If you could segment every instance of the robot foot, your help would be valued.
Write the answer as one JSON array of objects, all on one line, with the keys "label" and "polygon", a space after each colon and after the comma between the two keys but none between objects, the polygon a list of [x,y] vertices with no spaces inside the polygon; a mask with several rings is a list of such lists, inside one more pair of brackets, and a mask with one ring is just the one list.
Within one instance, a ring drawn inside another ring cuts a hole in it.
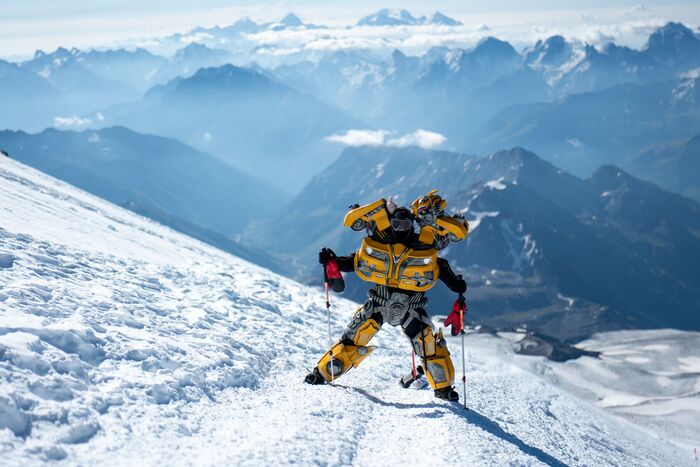
[{"label": "robot foot", "polygon": [[306,376],[304,382],[310,384],[314,385],[325,384],[326,382],[325,380],[318,369],[319,368],[314,368],[314,370]]},{"label": "robot foot", "polygon": [[419,380],[424,373],[421,365],[416,368],[416,373],[414,377],[413,372],[409,373],[400,379],[399,384],[404,388],[409,388],[413,382]]},{"label": "robot foot", "polygon": [[455,391],[453,387],[446,387],[444,388],[435,390],[435,397],[445,400],[451,401],[455,401],[455,402],[459,400],[459,394]]}]

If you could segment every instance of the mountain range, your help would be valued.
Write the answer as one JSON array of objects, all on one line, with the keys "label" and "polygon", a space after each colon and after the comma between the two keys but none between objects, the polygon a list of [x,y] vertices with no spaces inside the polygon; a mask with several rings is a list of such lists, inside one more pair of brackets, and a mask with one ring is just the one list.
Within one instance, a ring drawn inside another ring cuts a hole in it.
[{"label": "mountain range", "polygon": [[588,175],[600,165],[608,163],[620,164],[627,158],[659,142],[674,141],[692,136],[700,131],[700,101],[698,94],[698,78],[687,78],[677,81],[649,82],[644,84],[626,83],[602,91],[572,95],[560,101],[545,103],[534,103],[511,107],[501,111],[471,136],[464,145],[482,153],[496,150],[505,146],[522,145],[544,155],[548,160],[578,175]]},{"label": "mountain range", "polygon": [[700,202],[700,158],[700,133],[692,138],[678,142],[658,145],[627,158],[623,163],[623,167],[635,176],[652,182],[666,189],[683,195],[696,201]]},{"label": "mountain range", "polygon": [[129,207],[146,215],[153,213],[153,217],[177,228],[176,224],[186,222],[232,237],[252,220],[270,216],[288,197],[271,184],[242,173],[213,157],[173,139],[138,133],[124,127],[112,127],[98,130],[85,130],[80,132],[49,129],[37,134],[29,134],[19,131],[0,131],[0,146],[13,158],[66,181],[107,200]]},{"label": "mountain range", "polygon": [[[493,154],[487,158],[415,148],[360,148],[346,150],[334,164],[318,175],[274,220],[275,232],[285,231],[283,238],[273,236],[272,223],[252,224],[243,235],[244,240],[266,242],[270,250],[294,265],[297,277],[316,283],[315,255],[322,246],[332,247],[339,255],[355,251],[361,235],[342,227],[342,218],[348,205],[394,196],[404,205],[435,187],[448,199],[449,208],[465,214],[472,228],[468,241],[451,245],[442,253],[469,281],[473,320],[496,326],[524,325],[564,340],[576,340],[598,331],[632,327],[676,327],[697,330],[700,277],[689,260],[700,252],[700,205],[632,177],[614,166],[605,166],[585,181],[557,168],[528,151],[518,148]],[[430,300],[433,313],[448,309],[454,295],[439,285]],[[350,274],[347,294],[361,301],[365,288]]]},{"label": "mountain range", "polygon": [[[171,40],[179,45],[168,59],[145,50],[87,51],[61,49],[21,63],[0,62],[0,93],[21,110],[2,115],[8,127],[56,125],[101,128],[84,132],[3,133],[3,150],[146,215],[233,249],[233,236],[241,232],[248,245],[275,253],[295,276],[307,280],[314,267],[307,261],[322,244],[339,237],[339,247],[350,248],[356,241],[335,222],[347,205],[390,194],[410,198],[437,187],[478,226],[470,240],[447,251],[464,271],[471,270],[476,316],[494,325],[530,324],[566,340],[589,335],[596,329],[655,325],[694,326],[673,313],[692,306],[697,278],[672,244],[695,251],[695,203],[634,179],[610,163],[686,196],[694,196],[694,137],[700,133],[700,114],[696,65],[700,41],[685,25],[671,22],[654,32],[640,51],[612,44],[597,48],[558,36],[544,39],[521,54],[507,42],[488,36],[469,48],[435,47],[418,56],[397,50],[387,56],[370,49],[319,52],[283,61],[281,67],[235,66],[253,33],[319,29],[290,14],[281,21],[260,25],[245,19],[227,27],[200,28]],[[374,146],[347,150],[336,160],[340,148],[330,140],[349,141],[350,130],[374,131],[382,135],[418,130],[437,132],[444,151]],[[572,253],[571,238],[599,253],[585,264],[586,279],[566,269],[571,261],[587,260]],[[632,216],[626,194],[659,210]],[[383,12],[374,16],[425,23],[405,12]],[[234,41],[207,46],[215,34],[236,36]],[[662,285],[632,294],[631,282]],[[285,193],[298,194],[279,215],[273,210],[288,199]],[[502,147],[528,147],[542,159],[520,149],[499,154]],[[627,293],[621,297],[608,284],[619,281]],[[663,302],[673,309],[664,318],[657,315]],[[552,230],[538,228],[552,212]],[[536,256],[532,241],[544,246],[545,256]],[[443,289],[435,304],[450,305]],[[349,284],[349,295],[359,299],[357,284]],[[130,181],[122,170],[136,170],[139,176]],[[476,260],[459,265],[461,254]],[[176,165],[165,156],[176,153]],[[194,170],[204,160],[203,173]],[[287,232],[282,242],[276,232]]]},{"label": "mountain range", "polygon": [[400,131],[422,128],[443,134],[447,139],[446,147],[469,152],[487,154],[504,147],[519,145],[533,149],[548,160],[581,176],[589,176],[600,164],[620,162],[651,145],[693,136],[698,129],[698,113],[693,62],[700,60],[700,40],[686,27],[677,23],[670,23],[654,32],[641,51],[611,44],[598,48],[556,36],[540,41],[520,55],[508,42],[486,37],[470,49],[436,47],[420,56],[409,56],[397,50],[387,58],[362,50],[330,52],[315,61],[303,61],[276,67],[271,72],[282,81],[337,105],[377,128]]},{"label": "mountain range", "polygon": [[375,13],[362,18],[355,24],[358,26],[405,26],[428,25],[459,26],[463,23],[436,11],[428,17],[424,16],[416,18],[411,13],[404,9],[381,9]]},{"label": "mountain range", "polygon": [[[487,36],[470,48],[435,47],[418,56],[396,50],[388,56],[371,49],[304,52],[272,68],[252,63],[246,68],[230,64],[251,61],[240,52],[278,45],[249,42],[249,35],[261,30],[313,28],[291,14],[279,22],[260,24],[244,19],[226,27],[199,28],[176,38],[180,46],[167,58],[142,50],[87,51],[59,49],[49,54],[39,51],[33,59],[19,64],[2,63],[0,74],[3,93],[19,111],[0,117],[7,128],[38,131],[49,125],[80,128],[124,125],[139,131],[177,138],[254,175],[268,174],[271,182],[292,193],[302,188],[308,177],[330,163],[339,150],[325,138],[352,129],[373,129],[392,132],[431,131],[445,136],[444,148],[484,155],[509,146],[526,146],[553,163],[580,176],[589,176],[600,164],[621,164],[623,160],[656,145],[690,138],[700,132],[694,71],[700,61],[700,39],[681,23],[669,23],[652,33],[641,50],[611,44],[598,48],[559,36],[543,39],[522,54],[505,41]],[[418,19],[406,12],[384,11],[374,16]],[[234,34],[236,41],[218,40],[216,35]],[[201,99],[185,96],[201,92]]]},{"label": "mountain range", "polygon": [[[0,381],[0,457],[6,466],[38,463],[154,465],[207,462],[218,465],[295,463],[306,464],[408,465],[415,461],[416,448],[441,440],[454,440],[429,451],[430,459],[440,465],[527,465],[617,465],[692,465],[691,445],[698,436],[697,374],[693,354],[700,341],[697,333],[668,330],[604,334],[586,343],[587,355],[602,353],[601,359],[588,356],[562,363],[515,354],[514,345],[531,348],[534,335],[525,333],[477,334],[469,327],[463,351],[458,336],[444,336],[456,368],[456,382],[465,375],[468,410],[459,404],[438,400],[422,380],[405,389],[397,384],[399,376],[411,370],[410,347],[401,332],[386,325],[372,341],[378,347],[366,361],[330,387],[305,385],[302,378],[325,349],[328,331],[338,336],[358,305],[333,295],[331,312],[326,318],[321,290],[304,286],[189,238],[7,158],[0,161]],[[625,410],[627,421],[617,417]]]},{"label": "mountain range", "polygon": [[295,90],[256,71],[231,65],[201,69],[189,78],[177,78],[164,85],[152,88],[141,100],[105,109],[99,112],[104,117],[101,126],[122,125],[139,131],[176,138],[199,149],[210,153],[246,172],[265,180],[286,192],[294,192],[304,185],[311,175],[332,162],[337,149],[332,143],[325,141],[326,136],[352,128],[367,128],[365,124],[341,110]]}]

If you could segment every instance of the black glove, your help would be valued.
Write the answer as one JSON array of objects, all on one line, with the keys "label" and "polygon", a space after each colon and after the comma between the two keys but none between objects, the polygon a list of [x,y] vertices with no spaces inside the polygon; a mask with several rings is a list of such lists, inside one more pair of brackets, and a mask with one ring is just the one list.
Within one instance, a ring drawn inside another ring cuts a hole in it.
[{"label": "black glove", "polygon": [[467,288],[467,284],[465,280],[461,279],[461,275],[460,278],[455,284],[455,288],[453,291],[457,293],[462,294],[466,292]]},{"label": "black glove", "polygon": [[335,253],[329,248],[322,248],[320,252],[319,253],[319,263],[325,266],[330,260],[334,260],[337,257]]}]

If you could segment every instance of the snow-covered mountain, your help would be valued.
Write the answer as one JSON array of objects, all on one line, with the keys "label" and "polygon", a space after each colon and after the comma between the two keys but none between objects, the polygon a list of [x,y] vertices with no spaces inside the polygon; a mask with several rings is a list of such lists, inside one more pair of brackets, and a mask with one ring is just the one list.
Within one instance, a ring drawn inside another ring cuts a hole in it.
[{"label": "snow-covered mountain", "polygon": [[670,80],[679,74],[646,53],[626,47],[618,46],[614,44],[608,44],[600,50],[590,45],[583,47],[577,63],[569,68],[566,72],[554,85],[553,92],[560,96],[564,96],[604,90],[623,83],[643,83]]},{"label": "snow-covered mountain", "polygon": [[678,72],[685,72],[691,70],[700,66],[700,38],[693,33],[693,31],[681,23],[669,22],[663,27],[655,31],[649,38],[644,50],[646,54]]},{"label": "snow-covered mountain", "polygon": [[332,161],[328,155],[337,152],[337,147],[323,139],[327,136],[353,128],[367,128],[366,124],[337,108],[287,86],[256,71],[231,65],[201,69],[191,77],[175,79],[165,85],[152,88],[141,100],[103,110],[102,126],[123,125],[138,131],[176,138],[203,151],[210,153],[246,172],[264,179],[288,192],[295,192],[318,170]]},{"label": "snow-covered mountain", "polygon": [[414,17],[410,12],[404,9],[382,9],[372,14],[364,17],[357,22],[357,26],[402,26],[433,25],[456,26],[462,25],[462,23],[449,17],[437,11],[429,16]]},{"label": "snow-covered mountain", "polygon": [[52,115],[56,112],[60,112],[60,105],[56,102],[60,95],[60,91],[46,79],[28,70],[22,68],[18,64],[0,60],[0,99],[7,108],[12,108],[13,112],[0,112],[0,128],[33,128],[42,127],[40,122],[37,126],[37,121],[40,117],[48,124]]},{"label": "snow-covered mountain", "polygon": [[698,78],[686,78],[679,81],[625,83],[602,91],[573,95],[559,101],[534,103],[510,107],[502,110],[467,139],[464,146],[478,153],[496,151],[504,147],[517,145],[529,148],[556,165],[577,175],[587,176],[602,164],[621,164],[624,159],[661,142],[690,138],[700,132],[700,87]]},{"label": "snow-covered mountain", "polygon": [[103,78],[121,81],[142,92],[153,85],[152,77],[160,67],[166,64],[166,58],[152,53],[142,48],[132,50],[122,49],[112,50],[92,50],[84,51],[76,50],[74,53],[77,61],[91,72]]},{"label": "snow-covered mountain", "polygon": [[[99,130],[87,130],[80,132],[49,129],[37,134],[0,130],[0,147],[7,151],[11,157],[117,204],[132,206],[145,212],[161,211],[169,215],[218,232],[226,236],[234,236],[251,220],[264,218],[275,213],[289,197],[271,184],[241,172],[208,154],[199,151],[176,140],[152,135],[138,133],[123,127],[112,127]],[[257,203],[251,204],[247,197],[254,197]]]},{"label": "snow-covered mountain", "polygon": [[[414,462],[419,449],[434,462],[445,465],[692,465],[690,453],[562,391],[537,374],[519,369],[507,347],[490,337],[485,345],[468,338],[468,399],[471,410],[434,399],[430,390],[400,388],[395,381],[411,367],[405,338],[394,329],[384,329],[374,340],[378,348],[369,360],[332,388],[303,385],[302,377],[327,344],[323,293],[276,275],[116,207],[3,156],[0,160],[0,451],[4,466],[62,460],[72,464],[276,464],[281,463],[377,465]],[[338,333],[356,305],[333,296],[332,327]],[[458,339],[448,338],[454,356],[460,358]]]},{"label": "snow-covered mountain", "polygon": [[278,79],[298,89],[333,103],[377,127],[411,132],[417,128],[431,128],[445,135],[456,147],[460,147],[465,135],[508,106],[542,101],[548,99],[548,88],[544,78],[539,72],[521,64],[522,58],[508,42],[489,37],[466,49],[434,48],[422,56],[409,56],[397,49],[387,58],[365,50],[337,51],[325,54],[316,61],[306,61],[277,67],[271,71]]},{"label": "snow-covered mountain", "polygon": [[252,43],[246,36],[265,32],[276,33],[295,30],[314,29],[319,26],[304,23],[295,13],[289,13],[278,21],[274,21],[258,23],[247,17],[243,17],[228,25],[207,27],[198,27],[183,33],[178,33],[162,38],[154,38],[149,41],[148,47],[160,54],[169,55],[174,53],[184,45],[198,43],[211,48],[225,48],[244,62],[249,62],[250,56],[249,51],[253,48]]},{"label": "snow-covered mountain", "polygon": [[183,78],[187,78],[195,74],[199,69],[203,68],[214,67],[230,63],[234,60],[234,55],[227,51],[222,49],[214,49],[198,43],[191,43],[185,47],[176,51],[168,61],[160,65],[160,67],[152,72],[144,76],[150,85],[163,84],[178,77]]},{"label": "snow-covered mountain", "polygon": [[[448,209],[465,213],[472,231],[467,241],[450,245],[443,253],[455,267],[469,277],[474,320],[500,328],[523,324],[558,339],[577,340],[603,330],[668,327],[699,329],[700,277],[691,259],[700,254],[700,241],[694,232],[700,231],[700,205],[636,179],[609,165],[583,181],[521,148],[498,152],[486,158],[444,151],[429,151],[418,148],[364,147],[347,149],[335,162],[311,181],[278,216],[261,224],[251,224],[244,233],[244,239],[254,245],[259,241],[297,266],[299,280],[318,281],[316,255],[321,247],[332,247],[339,255],[356,251],[359,235],[341,224],[348,205],[394,196],[403,205],[437,187],[448,201]],[[455,295],[439,284],[434,293],[434,310],[448,310]],[[362,301],[366,287],[349,279],[347,295]]]},{"label": "snow-covered mountain", "polygon": [[[78,60],[79,50],[75,49],[68,50],[60,47],[53,52],[49,53],[37,51],[32,59],[21,63],[22,68],[33,73],[46,80],[61,92],[60,99],[60,110],[69,115],[80,115],[94,109],[120,102],[134,99],[139,96],[139,92],[126,83],[119,81],[114,77],[103,77],[92,72]],[[56,115],[45,113],[40,115],[41,119],[35,126],[48,126]]]}]

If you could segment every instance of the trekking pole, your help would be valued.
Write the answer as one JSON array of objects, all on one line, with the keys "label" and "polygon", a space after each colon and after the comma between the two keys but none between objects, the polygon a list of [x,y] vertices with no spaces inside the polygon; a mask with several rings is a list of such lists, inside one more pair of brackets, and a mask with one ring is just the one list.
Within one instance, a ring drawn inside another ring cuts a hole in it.
[{"label": "trekking pole", "polygon": [[466,305],[465,298],[461,292],[459,295],[460,310],[461,330],[462,361],[463,373],[462,380],[463,384],[464,406],[467,409],[466,396],[466,370],[465,347],[465,340],[464,319],[464,315],[466,310]]},{"label": "trekking pole", "polygon": [[412,374],[414,382],[416,379],[417,381],[417,369],[415,361],[415,350],[412,349],[411,356],[412,354]]},{"label": "trekking pole", "polygon": [[334,380],[334,370],[333,357],[332,348],[333,350],[332,338],[331,321],[329,295],[329,284],[325,277],[325,265],[324,267],[325,293],[327,314],[328,328],[329,354],[330,352],[329,364],[331,376],[331,384]]},{"label": "trekking pole", "polygon": [[[428,367],[427,362],[426,348],[425,339],[425,326],[423,318],[423,313],[420,314],[421,326],[421,339],[422,343],[423,363],[423,370],[426,375],[431,374]],[[429,333],[432,333],[432,326],[429,331]]]}]

